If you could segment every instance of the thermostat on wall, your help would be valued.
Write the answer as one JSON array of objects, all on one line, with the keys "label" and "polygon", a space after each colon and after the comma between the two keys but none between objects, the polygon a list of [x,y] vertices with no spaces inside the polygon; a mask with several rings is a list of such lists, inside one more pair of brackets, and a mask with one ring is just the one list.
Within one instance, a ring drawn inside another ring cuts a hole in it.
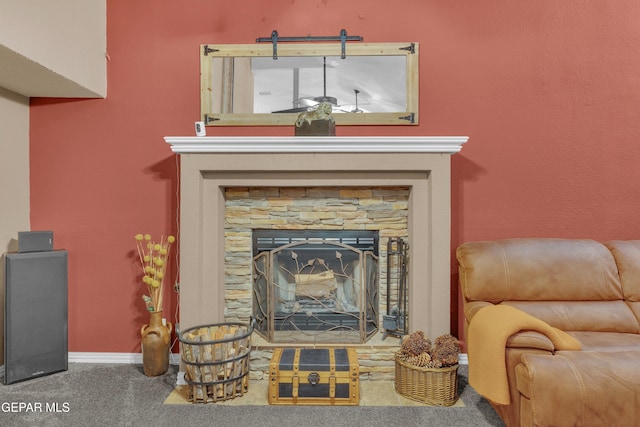
[{"label": "thermostat on wall", "polygon": [[206,136],[206,129],[204,123],[205,122],[199,121],[197,122],[195,122],[195,131],[197,136]]}]

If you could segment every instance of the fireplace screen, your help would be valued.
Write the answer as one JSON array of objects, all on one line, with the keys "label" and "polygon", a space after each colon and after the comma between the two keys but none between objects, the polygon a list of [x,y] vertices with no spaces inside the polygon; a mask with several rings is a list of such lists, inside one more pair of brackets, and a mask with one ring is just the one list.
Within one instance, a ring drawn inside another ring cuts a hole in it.
[{"label": "fireplace screen", "polygon": [[252,309],[256,324],[255,330],[270,342],[339,343],[364,343],[378,330],[379,316],[378,247],[378,231],[306,230],[253,230],[253,294]]}]

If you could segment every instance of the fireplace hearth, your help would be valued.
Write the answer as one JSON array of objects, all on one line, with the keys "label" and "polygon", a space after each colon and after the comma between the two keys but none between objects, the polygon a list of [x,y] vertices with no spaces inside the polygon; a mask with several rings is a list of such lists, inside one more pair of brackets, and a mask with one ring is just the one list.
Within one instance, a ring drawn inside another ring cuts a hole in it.
[{"label": "fireplace hearth", "polygon": [[364,343],[379,330],[379,315],[378,232],[365,230],[279,230],[253,230],[253,316],[256,322],[256,331],[270,342],[289,343]]}]

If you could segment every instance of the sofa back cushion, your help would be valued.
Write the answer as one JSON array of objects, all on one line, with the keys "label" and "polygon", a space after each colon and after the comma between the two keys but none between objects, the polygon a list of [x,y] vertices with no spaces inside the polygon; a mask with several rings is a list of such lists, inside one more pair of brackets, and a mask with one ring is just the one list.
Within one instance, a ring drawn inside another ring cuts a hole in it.
[{"label": "sofa back cushion", "polygon": [[503,303],[515,306],[563,330],[589,331],[594,330],[639,333],[638,321],[625,302],[615,260],[606,246],[593,240],[564,239],[544,239],[530,238],[465,243],[459,246],[456,253],[459,264],[459,278],[464,301],[487,301],[495,304]]},{"label": "sofa back cushion", "polygon": [[629,333],[640,334],[640,329],[637,320],[625,302],[619,300],[616,301],[505,301],[500,304],[513,306],[534,316],[561,330],[571,331],[606,332]]},{"label": "sofa back cushion", "polygon": [[616,262],[622,287],[624,298],[638,319],[640,319],[640,240],[630,240],[628,241],[614,241],[606,242],[605,244],[611,252]]}]

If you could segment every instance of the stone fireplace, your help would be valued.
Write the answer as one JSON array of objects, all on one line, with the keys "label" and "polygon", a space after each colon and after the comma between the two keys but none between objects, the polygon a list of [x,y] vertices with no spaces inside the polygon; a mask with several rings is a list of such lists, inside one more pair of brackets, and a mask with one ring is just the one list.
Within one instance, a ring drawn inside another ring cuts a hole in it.
[{"label": "stone fireplace", "polygon": [[[254,314],[253,287],[254,230],[288,230],[377,231],[382,248],[386,239],[399,236],[406,238],[409,247],[408,280],[408,330],[420,329],[432,337],[450,332],[450,155],[459,151],[468,137],[165,137],[166,141],[180,157],[180,328],[234,320],[246,321]],[[310,302],[289,290],[282,291],[281,300],[288,301],[289,310]],[[386,299],[382,292],[377,293],[377,318],[384,314]],[[310,276],[321,272],[317,267],[313,273],[298,271],[298,282],[318,278]],[[321,296],[346,285],[331,282],[328,288],[315,290]],[[371,251],[372,259],[379,257],[378,271],[383,271],[384,254]],[[375,319],[377,336],[385,332],[379,319]],[[328,257],[311,256],[305,262],[318,259],[328,262]],[[325,339],[308,341],[309,345],[327,343]],[[358,339],[363,349],[375,345]],[[368,327],[359,325],[358,330],[367,335]],[[287,264],[291,268],[292,256],[289,250]],[[284,208],[297,207],[298,213]],[[349,257],[346,252],[337,257]],[[348,298],[337,304],[349,302]]]}]

